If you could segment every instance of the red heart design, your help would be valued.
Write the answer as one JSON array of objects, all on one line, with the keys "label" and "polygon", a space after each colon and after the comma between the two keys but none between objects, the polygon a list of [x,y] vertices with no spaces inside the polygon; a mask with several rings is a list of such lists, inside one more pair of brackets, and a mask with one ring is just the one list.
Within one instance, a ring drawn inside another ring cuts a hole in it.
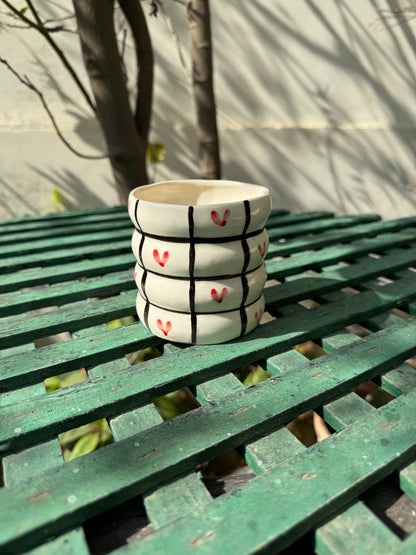
[{"label": "red heart design", "polygon": [[255,319],[257,323],[259,323],[263,314],[263,309],[260,309],[259,312],[255,312]]},{"label": "red heart design", "polygon": [[135,271],[134,274],[134,278],[138,277],[137,276],[137,271]]},{"label": "red heart design", "polygon": [[158,328],[162,331],[166,337],[171,330],[172,328],[172,325],[170,321],[167,321],[165,327],[163,324],[161,320],[159,318],[156,323],[157,323]]},{"label": "red heart design", "polygon": [[217,211],[213,210],[212,212],[211,210],[211,218],[213,222],[214,223],[219,226],[223,227],[226,225],[230,215],[230,211],[231,210],[227,209],[224,212],[223,216],[221,219]]},{"label": "red heart design", "polygon": [[163,268],[164,266],[167,262],[169,258],[169,253],[170,252],[166,251],[162,254],[162,257],[160,257],[159,252],[157,249],[154,249],[153,252],[153,257],[156,262]]},{"label": "red heart design", "polygon": [[222,290],[221,294],[220,296],[215,288],[211,289],[211,296],[213,300],[220,304],[222,302],[228,291],[226,287],[225,286]]},{"label": "red heart design", "polygon": [[264,257],[266,250],[266,244],[267,243],[263,242],[263,246],[259,244],[258,245],[258,249],[261,256],[262,257]]}]

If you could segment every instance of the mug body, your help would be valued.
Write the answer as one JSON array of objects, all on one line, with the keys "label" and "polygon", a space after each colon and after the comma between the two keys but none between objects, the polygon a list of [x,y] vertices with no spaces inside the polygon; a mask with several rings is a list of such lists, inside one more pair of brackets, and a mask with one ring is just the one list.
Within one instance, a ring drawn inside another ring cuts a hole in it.
[{"label": "mug body", "polygon": [[268,190],[263,186],[228,181],[210,180],[184,180],[157,183],[135,189],[129,194],[128,213],[135,228],[132,238],[132,250],[136,258],[135,278],[138,291],[136,308],[140,320],[155,335],[171,341],[190,344],[204,344],[221,343],[246,334],[256,327],[264,311],[263,289],[267,278],[264,260],[269,244],[264,225],[270,213],[271,205]]}]

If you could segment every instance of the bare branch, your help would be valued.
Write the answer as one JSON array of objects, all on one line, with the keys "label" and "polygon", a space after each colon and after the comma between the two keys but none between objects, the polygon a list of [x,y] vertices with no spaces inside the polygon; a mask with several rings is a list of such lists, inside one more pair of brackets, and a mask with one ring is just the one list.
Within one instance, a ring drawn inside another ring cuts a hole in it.
[{"label": "bare branch", "polygon": [[[62,24],[57,25],[54,27],[47,26],[48,23],[53,23],[57,24],[59,22],[71,19],[74,19],[75,16],[66,16],[61,18],[56,18],[45,19],[43,23],[46,31],[50,33],[59,32],[65,32],[76,33],[76,30],[70,29],[66,27]],[[26,24],[22,24],[4,23],[0,23],[0,28],[3,26],[8,28],[27,29],[32,29],[34,25]],[[6,10],[0,10],[0,14],[4,15],[9,18],[16,21],[20,21],[21,17],[17,15]]]},{"label": "bare branch", "polygon": [[158,5],[156,1],[157,0],[150,0],[149,4],[150,6],[149,16],[157,17],[158,13]]},{"label": "bare branch", "polygon": [[[61,26],[52,27],[48,27],[47,29],[48,33],[63,32],[73,32],[75,33],[76,31],[71,30],[64,27],[65,26],[59,25]],[[7,23],[3,25],[9,28],[26,29],[30,29],[33,28],[27,25],[22,25]]]},{"label": "bare branch", "polygon": [[58,18],[52,18],[46,19],[45,18],[44,23],[53,23],[70,20],[75,20],[75,15],[73,14],[71,15],[69,15]]},{"label": "bare branch", "polygon": [[66,69],[70,74],[94,113],[96,113],[96,110],[95,106],[77,74],[63,52],[51,37],[47,28],[45,27],[31,1],[31,0],[27,2],[35,18],[36,22],[35,22],[28,18],[20,11],[16,8],[7,0],[0,0],[3,4],[23,22],[32,27],[38,30],[47,41],[58,56]]},{"label": "bare branch", "polygon": [[165,9],[161,1],[162,0],[154,0],[161,12],[164,18],[173,41],[179,56],[180,62],[182,66],[185,76],[190,85],[192,81],[191,75],[187,67],[186,63],[179,40],[179,39],[174,26],[171,18]]},{"label": "bare branch", "polygon": [[45,110],[48,115],[53,126],[58,136],[68,149],[72,152],[79,157],[86,159],[95,160],[107,158],[109,157],[106,155],[94,156],[90,155],[86,155],[80,152],[73,147],[67,140],[62,133],[42,93],[29,79],[26,75],[22,77],[8,62],[6,59],[0,57],[0,62],[4,64],[15,76],[21,83],[37,94]]}]

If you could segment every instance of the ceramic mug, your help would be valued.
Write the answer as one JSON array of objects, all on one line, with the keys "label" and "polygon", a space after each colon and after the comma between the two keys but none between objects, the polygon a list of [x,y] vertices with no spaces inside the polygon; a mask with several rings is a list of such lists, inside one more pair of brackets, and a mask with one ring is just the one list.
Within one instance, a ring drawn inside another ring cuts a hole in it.
[{"label": "ceramic mug", "polygon": [[196,344],[219,343],[244,335],[256,326],[264,310],[264,300],[262,293],[266,278],[264,259],[268,246],[267,233],[263,228],[270,212],[270,195],[265,187],[229,181],[204,180],[165,181],[137,188],[129,194],[128,211],[135,228],[132,239],[132,248],[137,260],[135,275],[138,288],[137,311],[140,319],[156,336],[176,342]]}]

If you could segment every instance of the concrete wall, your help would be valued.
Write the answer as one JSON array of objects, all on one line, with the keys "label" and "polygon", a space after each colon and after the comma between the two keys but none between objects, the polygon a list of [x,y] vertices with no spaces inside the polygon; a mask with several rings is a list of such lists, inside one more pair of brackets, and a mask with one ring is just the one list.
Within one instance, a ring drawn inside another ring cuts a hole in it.
[{"label": "concrete wall", "polygon": [[[409,8],[408,0],[263,0],[222,2],[211,0],[213,36],[215,45],[215,80],[224,178],[264,184],[271,189],[274,208],[286,208],[294,212],[326,209],[337,213],[376,212],[386,218],[415,214],[416,209],[416,8]],[[57,186],[69,207],[89,207],[117,204],[111,171],[106,160],[92,161],[76,158],[59,142],[36,96],[22,86],[5,67],[0,64],[0,218],[54,209],[51,191]],[[193,178],[198,175],[193,109],[191,94],[163,16],[148,19],[156,56],[156,73],[152,141],[162,142],[167,150],[166,159],[151,176],[157,179]],[[80,150],[93,155],[102,153],[101,132],[55,55],[37,32],[5,27],[4,23],[12,22],[3,15],[0,33],[0,55],[8,59],[21,74],[26,73],[44,93],[66,137]],[[186,23],[182,6],[176,2],[165,0],[164,5],[172,18],[187,60],[188,54]],[[81,61],[77,36],[69,32],[54,35],[88,85]],[[39,1],[45,14],[63,15],[69,8],[69,2]],[[68,21],[67,26],[73,30],[75,22]]]}]

